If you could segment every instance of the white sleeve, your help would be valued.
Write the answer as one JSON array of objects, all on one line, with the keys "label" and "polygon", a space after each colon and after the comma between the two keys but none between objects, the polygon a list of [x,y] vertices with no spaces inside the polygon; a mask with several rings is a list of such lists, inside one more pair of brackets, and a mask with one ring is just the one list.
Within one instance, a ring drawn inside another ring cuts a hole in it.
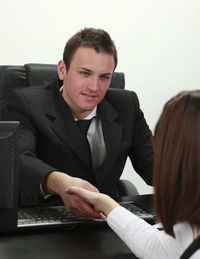
[{"label": "white sleeve", "polygon": [[176,240],[172,237],[164,232],[157,229],[124,208],[120,206],[111,211],[107,217],[107,223],[117,234],[126,244],[138,258],[162,259],[171,258],[176,259],[174,258],[179,258],[180,254],[181,254],[180,247]]}]

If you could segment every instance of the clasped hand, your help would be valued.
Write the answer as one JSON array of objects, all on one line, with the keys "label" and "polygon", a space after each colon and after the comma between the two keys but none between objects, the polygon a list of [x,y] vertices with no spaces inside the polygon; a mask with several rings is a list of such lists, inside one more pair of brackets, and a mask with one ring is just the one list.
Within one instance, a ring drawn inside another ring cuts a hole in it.
[{"label": "clasped hand", "polygon": [[120,205],[107,195],[100,193],[98,189],[87,181],[80,178],[73,177],[61,172],[55,171],[48,175],[47,182],[46,181],[48,192],[59,195],[62,199],[68,211],[73,215],[83,217],[89,217],[101,219],[105,219],[105,215],[109,215],[107,214],[114,208]]}]

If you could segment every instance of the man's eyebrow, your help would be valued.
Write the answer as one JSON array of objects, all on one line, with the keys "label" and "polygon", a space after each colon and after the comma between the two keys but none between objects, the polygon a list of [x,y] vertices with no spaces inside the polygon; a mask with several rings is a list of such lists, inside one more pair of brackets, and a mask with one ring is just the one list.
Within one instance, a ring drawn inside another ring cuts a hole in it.
[{"label": "man's eyebrow", "polygon": [[100,75],[106,75],[111,76],[113,74],[111,73],[103,73]]},{"label": "man's eyebrow", "polygon": [[89,72],[91,72],[93,71],[89,69],[84,67],[81,67],[79,68]]},{"label": "man's eyebrow", "polygon": [[[82,69],[88,72],[93,72],[93,71],[89,69],[84,67],[80,67],[80,69]],[[113,74],[109,72],[104,72],[106,73],[101,73],[101,75],[107,76],[105,75],[110,76]]]}]

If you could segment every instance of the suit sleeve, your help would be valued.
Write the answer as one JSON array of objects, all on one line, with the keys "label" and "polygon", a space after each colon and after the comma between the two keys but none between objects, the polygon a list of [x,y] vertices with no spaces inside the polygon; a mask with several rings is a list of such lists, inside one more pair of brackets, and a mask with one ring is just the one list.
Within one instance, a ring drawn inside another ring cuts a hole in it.
[{"label": "suit sleeve", "polygon": [[136,94],[132,94],[133,101],[135,105],[135,111],[133,123],[134,123],[133,128],[134,135],[133,139],[132,146],[129,156],[133,166],[135,170],[144,180],[147,184],[152,185],[153,165],[153,154],[152,135],[151,131],[144,117],[144,115],[140,108],[139,102]]},{"label": "suit sleeve", "polygon": [[32,119],[31,115],[31,111],[23,92],[15,91],[10,94],[7,101],[7,105],[3,113],[3,120],[12,120],[20,122],[20,136],[19,143],[20,165],[20,206],[37,205],[40,195],[40,184],[43,180],[46,175],[56,169],[50,166],[37,158],[37,130]]}]

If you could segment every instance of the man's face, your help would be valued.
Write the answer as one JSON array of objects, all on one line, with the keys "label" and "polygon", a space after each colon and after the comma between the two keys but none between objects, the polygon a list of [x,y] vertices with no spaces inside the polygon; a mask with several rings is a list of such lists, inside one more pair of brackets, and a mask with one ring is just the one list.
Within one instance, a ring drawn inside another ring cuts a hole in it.
[{"label": "man's face", "polygon": [[63,80],[63,90],[62,94],[64,99],[69,106],[74,117],[82,119],[88,115],[94,108],[104,97],[107,90],[109,86],[112,75],[115,65],[113,56],[102,52],[98,53],[93,48],[79,47],[72,58],[68,71],[66,71],[66,67],[63,61],[60,61],[58,65],[58,74],[60,79]]}]

